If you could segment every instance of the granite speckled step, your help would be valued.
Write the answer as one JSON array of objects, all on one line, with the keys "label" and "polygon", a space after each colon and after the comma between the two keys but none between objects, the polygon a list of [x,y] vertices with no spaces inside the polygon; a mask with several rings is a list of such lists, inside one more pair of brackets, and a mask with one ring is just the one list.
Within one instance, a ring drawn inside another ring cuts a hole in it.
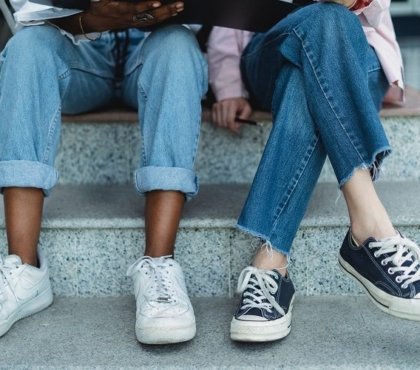
[{"label": "granite speckled step", "polygon": [[[65,117],[62,132],[62,143],[57,160],[61,184],[125,184],[132,183],[132,174],[137,165],[140,151],[140,142],[136,112],[112,110],[107,112],[91,113],[79,116]],[[261,123],[261,127],[245,127],[240,138],[226,131],[214,128],[210,121],[209,110],[204,110],[200,144],[196,164],[201,183],[207,184],[228,183],[250,183],[254,175],[271,127],[271,115],[257,111],[253,118]],[[420,135],[420,93],[410,88],[407,95],[407,103],[404,108],[388,107],[381,112],[383,123],[391,144],[395,149],[390,158],[386,160],[383,179],[389,181],[420,180],[420,145],[417,139]],[[336,181],[331,166],[327,163],[319,181]]]},{"label": "granite speckled step", "polygon": [[[49,256],[54,292],[60,296],[114,296],[131,294],[132,281],[125,276],[127,267],[143,254],[144,242],[143,198],[128,185],[79,185],[58,186],[47,201],[41,243]],[[176,257],[183,267],[188,287],[192,296],[233,296],[236,286],[237,278],[242,268],[248,264],[255,249],[255,239],[235,229],[235,223],[247,193],[247,185],[223,185],[203,185],[199,196],[187,205],[177,241]],[[293,247],[291,271],[298,293],[303,295],[360,294],[360,289],[337,268],[337,252],[345,234],[348,221],[343,198],[336,200],[338,192],[334,183],[320,183],[317,187],[310,206],[299,231]],[[414,239],[420,240],[420,200],[419,195],[420,181],[407,182],[379,182],[377,187],[396,225]],[[5,246],[4,220],[0,217],[0,245]]]}]

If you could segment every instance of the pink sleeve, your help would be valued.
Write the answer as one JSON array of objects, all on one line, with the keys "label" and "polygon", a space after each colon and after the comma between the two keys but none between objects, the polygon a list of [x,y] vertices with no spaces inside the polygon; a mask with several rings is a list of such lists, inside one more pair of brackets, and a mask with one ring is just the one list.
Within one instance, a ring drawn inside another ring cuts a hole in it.
[{"label": "pink sleeve", "polygon": [[242,97],[249,97],[242,80],[240,69],[240,60],[242,53],[249,41],[252,35],[250,32],[231,29],[220,27],[214,27],[209,38],[208,49],[209,75],[209,81],[217,100],[218,101],[229,98]]}]

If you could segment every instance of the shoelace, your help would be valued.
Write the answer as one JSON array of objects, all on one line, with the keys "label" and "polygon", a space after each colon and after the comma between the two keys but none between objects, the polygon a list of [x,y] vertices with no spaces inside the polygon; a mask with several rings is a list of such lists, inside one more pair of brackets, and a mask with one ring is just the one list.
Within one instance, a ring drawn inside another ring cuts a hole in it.
[{"label": "shoelace", "polygon": [[152,282],[147,291],[148,296],[152,302],[163,303],[176,303],[176,295],[172,280],[170,279],[168,267],[172,266],[170,261],[167,257],[169,256],[164,256],[157,259],[153,259],[149,257],[143,257],[136,261],[127,271],[127,275],[131,276],[142,269],[142,268],[147,266],[152,275],[151,278]]},{"label": "shoelace", "polygon": [[391,255],[380,262],[384,266],[390,262],[392,262],[395,267],[390,267],[387,272],[392,275],[396,272],[400,272],[404,273],[396,277],[396,280],[399,284],[403,282],[402,287],[403,289],[407,288],[409,284],[420,280],[420,249],[417,244],[399,234],[399,235],[376,242],[369,243],[369,248],[378,248],[374,253],[375,258],[385,254]]},{"label": "shoelace", "polygon": [[273,308],[277,310],[281,315],[285,315],[283,308],[276,302],[272,295],[278,290],[278,284],[274,278],[276,275],[274,271],[261,270],[252,266],[249,266],[242,271],[239,277],[238,284],[238,293],[243,293],[243,298],[241,309],[252,308],[258,308],[266,310],[271,313]]}]

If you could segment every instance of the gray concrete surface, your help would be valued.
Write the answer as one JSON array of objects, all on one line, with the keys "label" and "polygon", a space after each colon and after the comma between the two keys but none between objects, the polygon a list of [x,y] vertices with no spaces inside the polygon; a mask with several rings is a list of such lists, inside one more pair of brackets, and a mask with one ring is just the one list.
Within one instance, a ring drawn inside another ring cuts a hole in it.
[{"label": "gray concrete surface", "polygon": [[262,344],[242,344],[232,342],[229,338],[229,324],[235,305],[235,300],[220,298],[193,299],[198,325],[196,338],[188,343],[163,346],[149,346],[138,344],[134,335],[135,307],[134,299],[130,297],[85,299],[77,298],[58,298],[52,307],[37,315],[17,323],[7,335],[0,339],[0,368],[72,368],[76,367],[91,368],[107,368],[194,369],[228,368],[241,369],[363,369],[418,369],[420,357],[419,350],[419,340],[420,323],[407,321],[389,316],[376,309],[365,297],[298,297],[295,308],[291,335],[282,341]]}]

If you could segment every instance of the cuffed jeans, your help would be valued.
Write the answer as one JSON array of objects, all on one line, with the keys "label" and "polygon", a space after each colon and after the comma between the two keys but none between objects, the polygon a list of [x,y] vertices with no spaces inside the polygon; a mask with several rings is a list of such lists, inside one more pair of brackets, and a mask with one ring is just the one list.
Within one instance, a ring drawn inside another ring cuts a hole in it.
[{"label": "cuffed jeans", "polygon": [[131,29],[122,81],[115,80],[116,57],[115,48],[116,41],[114,33],[106,33],[98,40],[75,45],[56,28],[46,25],[23,28],[10,40],[0,58],[0,187],[28,187],[41,188],[47,196],[57,182],[58,174],[54,164],[60,138],[61,114],[76,114],[103,107],[116,97],[138,110],[142,136],[141,166],[135,173],[136,188],[142,193],[154,190],[170,190],[183,192],[188,198],[194,196],[199,189],[194,167],[201,122],[201,99],[207,89],[207,67],[194,35],[191,31],[182,26],[168,26],[157,30],[147,37],[140,31]]},{"label": "cuffed jeans", "polygon": [[274,119],[273,127],[248,197],[238,222],[238,227],[269,242],[278,251],[288,254],[327,155],[330,160],[340,187],[350,179],[356,169],[363,168],[370,169],[373,177],[377,176],[382,161],[390,152],[390,147],[378,114],[388,84],[375,52],[368,44],[358,18],[344,7],[336,4],[316,4],[304,8],[288,16],[266,33],[255,35],[242,56],[242,71],[249,89],[254,97],[264,108],[272,110]]}]

